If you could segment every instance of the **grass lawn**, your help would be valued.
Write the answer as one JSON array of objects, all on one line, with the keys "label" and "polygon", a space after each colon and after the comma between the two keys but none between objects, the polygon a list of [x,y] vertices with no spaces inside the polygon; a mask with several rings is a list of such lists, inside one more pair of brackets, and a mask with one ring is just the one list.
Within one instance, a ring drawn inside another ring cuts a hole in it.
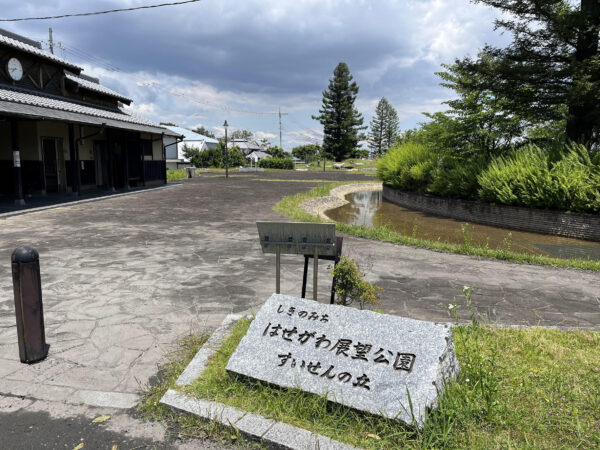
[{"label": "grass lawn", "polygon": [[[371,227],[351,225],[336,222],[336,231],[360,237],[449,252],[524,263],[600,271],[600,261],[580,259],[565,259],[519,253],[508,249],[493,249],[473,244],[467,241],[463,244],[454,244],[445,242],[428,240],[399,233],[385,226]],[[323,222],[322,218],[309,214],[302,210],[301,206],[306,200],[316,197],[327,196],[334,187],[346,184],[353,184],[357,182],[340,182],[321,185],[309,191],[286,197],[274,206],[274,210],[294,220],[306,222]]]},{"label": "grass lawn", "polygon": [[[218,401],[307,429],[359,447],[383,449],[392,448],[600,448],[600,333],[588,331],[562,331],[537,328],[523,329],[508,329],[476,325],[454,327],[453,332],[456,351],[461,365],[459,380],[448,385],[440,401],[439,409],[429,415],[424,430],[416,430],[395,421],[364,413],[332,403],[321,397],[292,389],[281,389],[242,377],[230,375],[224,369],[229,358],[248,328],[250,321],[244,319],[237,324],[232,334],[216,354],[201,377],[185,389],[190,395]],[[183,369],[184,364],[172,362],[162,383],[147,394],[141,408],[146,415],[163,419],[168,410],[155,404]],[[241,440],[229,430],[188,417],[180,419],[184,435],[188,430],[222,440]]]}]

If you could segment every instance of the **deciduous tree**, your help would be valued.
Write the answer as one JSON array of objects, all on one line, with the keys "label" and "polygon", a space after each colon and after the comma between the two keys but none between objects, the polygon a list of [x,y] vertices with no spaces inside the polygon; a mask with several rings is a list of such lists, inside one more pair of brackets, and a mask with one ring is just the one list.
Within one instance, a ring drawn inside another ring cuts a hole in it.
[{"label": "deciduous tree", "polygon": [[253,138],[253,134],[251,131],[247,130],[234,130],[230,135],[230,139],[236,139],[249,140]]},{"label": "deciduous tree", "polygon": [[320,154],[321,150],[321,146],[314,144],[309,144],[301,146],[295,147],[292,150],[292,155],[297,158],[303,160],[308,163],[317,159]]}]

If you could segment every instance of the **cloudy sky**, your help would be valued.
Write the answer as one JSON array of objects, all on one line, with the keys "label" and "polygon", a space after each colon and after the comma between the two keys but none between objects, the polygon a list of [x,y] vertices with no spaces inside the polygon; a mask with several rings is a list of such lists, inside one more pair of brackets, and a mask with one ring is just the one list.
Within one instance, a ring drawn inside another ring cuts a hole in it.
[{"label": "cloudy sky", "polygon": [[[134,112],[158,122],[172,122],[185,127],[204,126],[222,135],[222,122],[227,119],[232,129],[248,129],[279,144],[278,109],[287,114],[283,119],[283,141],[285,149],[321,139],[321,126],[310,117],[318,112],[322,92],[339,61],[346,61],[360,88],[357,105],[368,123],[379,99],[384,95],[398,111],[403,129],[411,128],[424,119],[420,113],[443,110],[442,102],[453,94],[440,86],[436,73],[441,65],[467,54],[473,55],[486,43],[501,45],[508,39],[493,30],[494,10],[462,0],[203,0],[186,5],[105,15],[44,21],[2,22],[0,27],[47,43],[49,26],[53,28],[57,54],[84,67],[86,73],[100,78],[102,83],[134,99]],[[158,0],[0,0],[0,19],[66,14],[162,3]]]}]

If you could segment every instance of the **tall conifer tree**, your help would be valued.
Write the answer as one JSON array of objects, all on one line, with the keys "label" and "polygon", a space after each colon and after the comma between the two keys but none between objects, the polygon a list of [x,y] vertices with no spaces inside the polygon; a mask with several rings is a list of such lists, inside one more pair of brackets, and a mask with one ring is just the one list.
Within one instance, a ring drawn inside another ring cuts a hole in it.
[{"label": "tall conifer tree", "polygon": [[395,108],[386,100],[387,105],[386,116],[385,115],[384,139],[385,149],[386,151],[393,146],[398,136],[399,120],[397,112]]},{"label": "tall conifer tree", "polygon": [[354,105],[359,89],[351,74],[346,63],[340,62],[334,71],[332,80],[330,78],[328,89],[323,92],[322,106],[317,117],[313,115],[313,119],[318,120],[324,127],[323,149],[326,154],[338,161],[348,158],[352,152],[357,147],[359,139],[359,131],[367,128],[362,126],[363,118]]},{"label": "tall conifer tree", "polygon": [[373,117],[370,124],[370,129],[368,135],[368,145],[374,155],[379,156],[383,154],[384,150],[384,137],[385,135],[384,130],[385,126],[384,124],[386,113],[386,108],[387,100],[383,97],[378,103]]},{"label": "tall conifer tree", "polygon": [[368,146],[375,155],[382,155],[392,146],[393,146],[398,135],[398,131],[399,121],[397,112],[393,106],[383,97],[379,102],[375,110],[375,114],[370,123],[370,130],[368,134]]}]

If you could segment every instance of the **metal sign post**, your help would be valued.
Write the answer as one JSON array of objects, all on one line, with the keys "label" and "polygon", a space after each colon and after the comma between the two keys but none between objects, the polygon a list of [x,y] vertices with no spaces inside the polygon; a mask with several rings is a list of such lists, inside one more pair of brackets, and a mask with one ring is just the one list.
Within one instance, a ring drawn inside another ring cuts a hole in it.
[{"label": "metal sign post", "polygon": [[272,222],[257,222],[257,226],[263,253],[276,253],[276,293],[280,293],[280,274],[281,254],[291,254],[314,255],[313,292],[313,299],[317,301],[318,267],[318,257],[337,257],[337,241],[335,235],[335,224]]}]

